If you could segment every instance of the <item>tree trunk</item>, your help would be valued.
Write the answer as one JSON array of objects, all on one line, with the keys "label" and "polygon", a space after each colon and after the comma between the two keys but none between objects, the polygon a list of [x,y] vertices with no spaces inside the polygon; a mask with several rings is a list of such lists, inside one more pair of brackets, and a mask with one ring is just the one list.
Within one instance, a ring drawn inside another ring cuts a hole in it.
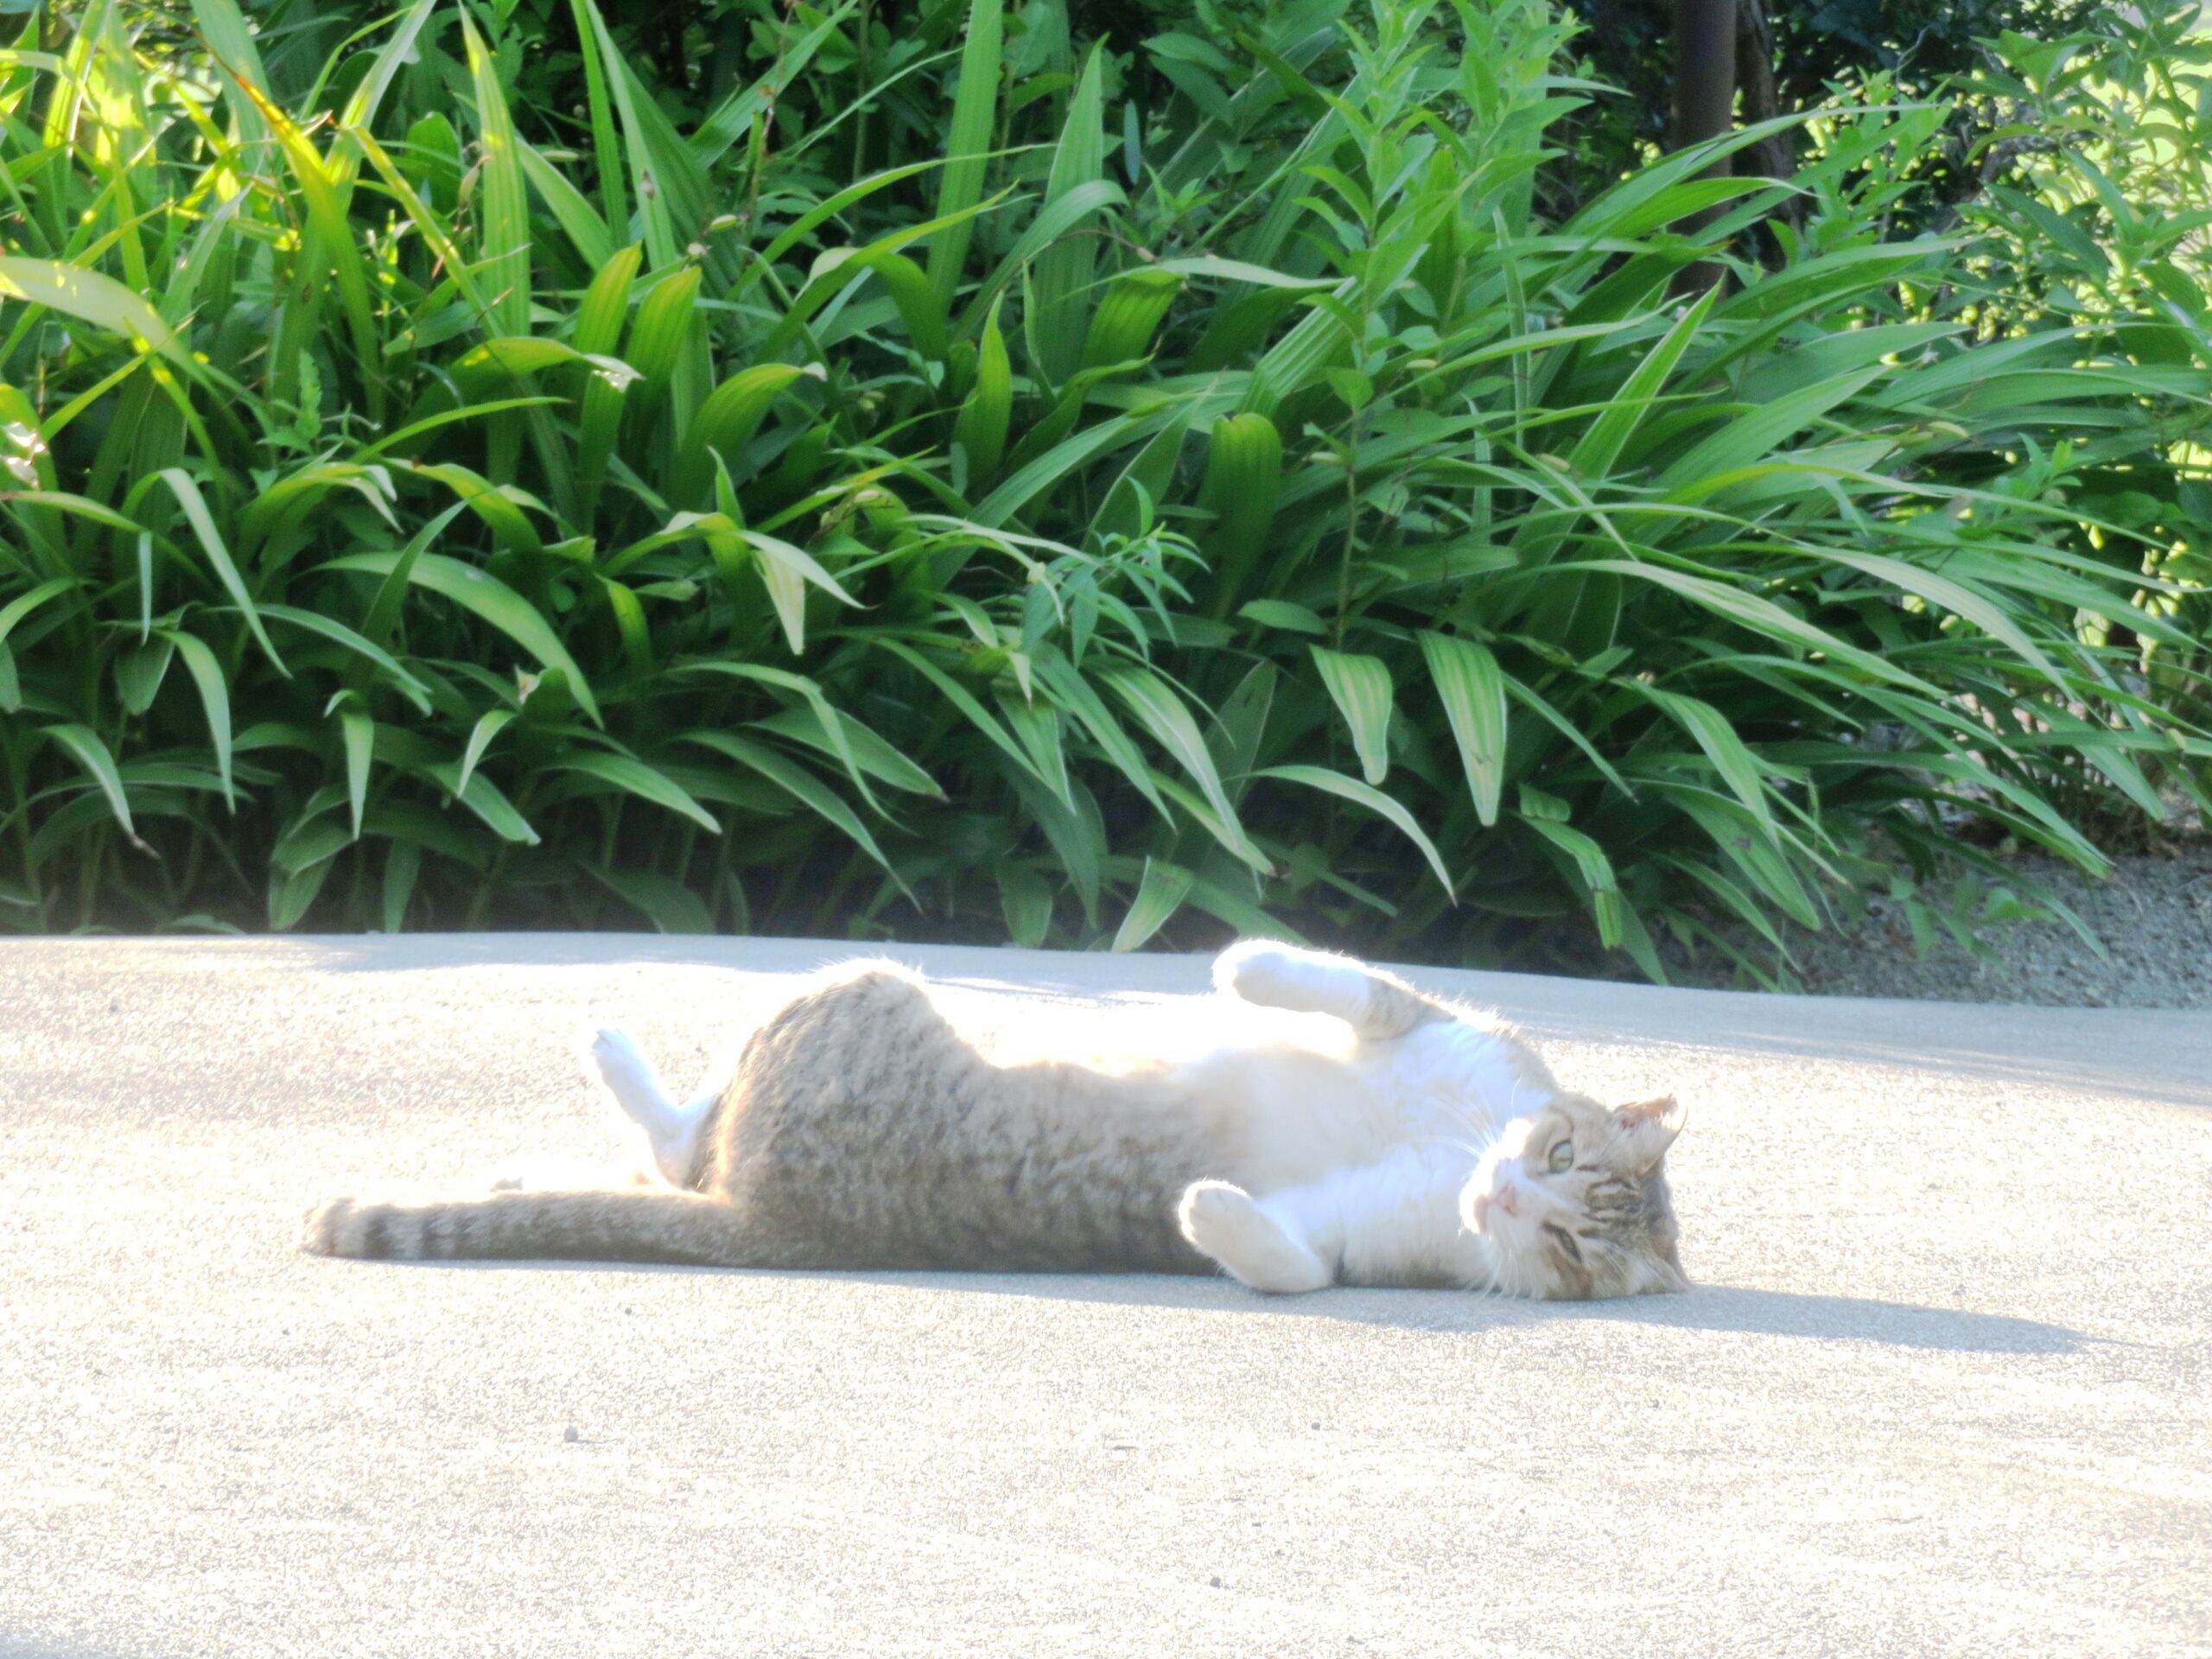
[{"label": "tree trunk", "polygon": [[[1737,49],[1737,0],[1675,0],[1673,144],[1679,150],[1730,131],[1732,125]],[[1703,261],[1676,272],[1672,291],[1683,295],[1702,292],[1720,278],[1719,267]],[[1685,234],[1693,233],[1713,215],[1708,209],[1679,222],[1674,228]],[[1704,177],[1726,176],[1731,171],[1729,158],[1723,158],[1700,174]]]},{"label": "tree trunk", "polygon": [[[1675,67],[1672,143],[1679,149],[1729,131],[1732,121],[1737,42],[1736,0],[1675,0]],[[1724,175],[1730,170],[1725,160],[1711,169],[1711,175]]]},{"label": "tree trunk", "polygon": [[[1742,121],[1747,128],[1769,120],[1782,113],[1774,70],[1775,48],[1764,0],[1738,0],[1736,8],[1736,77],[1742,93]],[[1739,173],[1786,180],[1794,170],[1794,135],[1784,132],[1762,139],[1739,153]]]}]

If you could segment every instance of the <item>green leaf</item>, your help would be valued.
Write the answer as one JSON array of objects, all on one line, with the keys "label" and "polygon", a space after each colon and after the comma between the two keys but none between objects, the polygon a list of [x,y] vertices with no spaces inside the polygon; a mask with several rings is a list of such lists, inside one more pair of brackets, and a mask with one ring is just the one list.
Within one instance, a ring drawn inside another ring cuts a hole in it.
[{"label": "green leaf", "polygon": [[[1003,27],[1001,0],[971,0],[958,81],[946,143],[946,162],[941,175],[935,217],[941,219],[964,213],[982,199],[997,111]],[[927,276],[942,307],[949,310],[958,287],[973,230],[973,219],[963,217],[938,233],[931,249]]]},{"label": "green leaf", "polygon": [[1236,614],[1263,626],[1317,636],[1328,634],[1329,624],[1310,608],[1289,601],[1262,599],[1249,601],[1239,607]]},{"label": "green leaf", "polygon": [[1423,631],[1419,636],[1425,660],[1455,739],[1479,821],[1485,828],[1497,824],[1506,754],[1508,707],[1505,679],[1494,655],[1483,645],[1466,638]]},{"label": "green leaf", "polygon": [[542,838],[501,791],[480,772],[462,780],[456,763],[442,763],[424,768],[425,773],[445,788],[503,839],[513,843],[536,846]]},{"label": "green leaf", "polygon": [[1388,820],[1416,845],[1447,894],[1454,893],[1454,885],[1440,853],[1403,804],[1376,787],[1321,767],[1298,764],[1263,768],[1251,774],[1257,779],[1274,779],[1304,785],[1364,807]]},{"label": "green leaf", "polygon": [[397,935],[404,931],[407,909],[419,874],[422,854],[421,846],[413,841],[396,840],[386,857],[381,894],[381,913],[385,932]]},{"label": "green leaf", "polygon": [[712,834],[721,834],[720,823],[695,798],[658,770],[632,757],[601,750],[580,748],[568,753],[544,766],[547,772],[573,772],[597,778],[619,790],[687,817]]},{"label": "green leaf", "polygon": [[1317,645],[1308,647],[1324,683],[1349,727],[1367,784],[1381,785],[1389,774],[1388,733],[1394,709],[1391,677],[1388,667],[1380,658],[1366,655],[1341,653]]},{"label": "green leaf", "polygon": [[1038,873],[1026,866],[1001,863],[996,870],[996,878],[1010,941],[1022,948],[1037,949],[1045,944],[1052,918],[1053,897],[1050,884]]},{"label": "green leaf", "polygon": [[652,871],[617,868],[588,863],[582,867],[597,881],[647,918],[657,931],[665,934],[709,934],[715,931],[710,913],[700,898],[671,877]]},{"label": "green leaf", "polygon": [[364,709],[348,706],[339,712],[346,763],[347,798],[353,837],[359,838],[362,830],[374,738],[374,722]]},{"label": "green leaf", "polygon": [[821,711],[808,702],[750,722],[751,726],[801,742],[842,762],[848,755],[861,772],[895,789],[942,801],[949,798],[928,772],[871,728],[839,709],[827,709],[835,723],[825,727]]},{"label": "green leaf", "polygon": [[177,498],[219,580],[243,615],[251,633],[278,672],[289,677],[289,671],[270,639],[238,568],[214,524],[196,483],[180,468],[170,467],[159,475]]},{"label": "green leaf", "polygon": [[395,658],[360,633],[327,616],[292,607],[264,602],[260,608],[264,618],[294,626],[335,643],[380,671],[388,681],[424,714],[429,713],[430,705],[428,687]]},{"label": "green leaf", "polygon": [[1192,715],[1164,680],[1149,670],[1133,666],[1108,673],[1103,679],[1154,739],[1197,784],[1205,800],[1228,833],[1229,845],[1241,860],[1263,874],[1272,873],[1269,862],[1244,832]]},{"label": "green leaf", "polygon": [[[1089,234],[1062,236],[1038,257],[1033,268],[1032,290],[1041,364],[1046,379],[1055,385],[1064,383],[1077,368],[1086,329],[1098,240]],[[1104,159],[1103,86],[1104,50],[1103,45],[1092,48],[1072,98],[1046,180],[1045,200],[1048,205],[1103,175]]]},{"label": "green leaf", "polygon": [[870,832],[846,803],[819,779],[789,758],[733,734],[696,729],[683,734],[681,741],[713,749],[755,772],[824,819],[852,840],[912,899],[912,895]]},{"label": "green leaf", "polygon": [[155,308],[129,286],[96,271],[49,259],[0,256],[0,296],[58,310],[98,327],[145,343],[149,347],[184,367],[191,366],[184,350]]},{"label": "green leaf", "polygon": [[[444,556],[424,552],[416,556],[407,573],[408,581],[462,606],[502,632],[549,670],[562,671],[580,705],[595,723],[601,721],[598,707],[581,670],[537,611],[518,593],[484,570]],[[321,566],[323,570],[359,570],[382,575],[390,574],[401,564],[403,556],[394,551],[349,555]]]},{"label": "green leaf", "polygon": [[508,709],[494,709],[485,713],[475,723],[463,753],[457,776],[459,787],[465,789],[493,740],[499,731],[518,716],[518,710]]},{"label": "green leaf", "polygon": [[126,791],[109,748],[96,733],[80,723],[67,722],[44,728],[44,734],[66,748],[106,798],[112,816],[133,845],[146,850],[136,832]]},{"label": "green leaf", "polygon": [[1137,950],[1152,938],[1181,906],[1190,893],[1196,877],[1187,868],[1147,856],[1140,884],[1110,947],[1116,953]]},{"label": "green leaf", "polygon": [[226,802],[235,810],[236,803],[232,776],[232,739],[229,691],[222,670],[213,651],[198,637],[181,631],[161,630],[162,634],[176,647],[200,695]]},{"label": "green leaf", "polygon": [[1699,745],[1732,791],[1770,832],[1775,826],[1759,762],[1718,708],[1700,699],[1646,685],[1637,686],[1643,695],[1668,714]]},{"label": "green leaf", "polygon": [[1599,844],[1587,834],[1547,813],[1532,813],[1525,810],[1516,816],[1541,836],[1567,854],[1573,863],[1580,883],[1592,895],[1618,887],[1618,878],[1611,862]]}]

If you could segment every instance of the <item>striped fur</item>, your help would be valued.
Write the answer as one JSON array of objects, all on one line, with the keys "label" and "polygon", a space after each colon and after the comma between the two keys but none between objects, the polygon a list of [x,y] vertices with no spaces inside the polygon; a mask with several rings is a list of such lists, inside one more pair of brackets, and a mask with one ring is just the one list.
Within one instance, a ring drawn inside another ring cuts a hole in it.
[{"label": "striped fur", "polygon": [[[662,1184],[493,1194],[422,1204],[333,1199],[312,1212],[301,1243],[316,1255],[407,1260],[570,1258],[764,1268],[1230,1272],[1260,1290],[1297,1291],[1334,1282],[1463,1285],[1573,1298],[1676,1287],[1682,1284],[1660,1156],[1671,1135],[1561,1091],[1537,1058],[1498,1023],[1350,959],[1255,942],[1224,954],[1216,982],[1234,1002],[1286,1011],[1261,1037],[1231,1038],[1229,1006],[1187,1006],[1203,1039],[1192,1055],[1119,1063],[994,1059],[953,1028],[916,975],[889,963],[855,963],[821,978],[753,1032],[720,1094],[678,1107],[620,1033],[601,1033],[586,1048],[616,1101],[645,1130]],[[1534,1126],[1573,1122],[1580,1142],[1615,1148],[1604,1182],[1535,1171],[1517,1155]]]}]

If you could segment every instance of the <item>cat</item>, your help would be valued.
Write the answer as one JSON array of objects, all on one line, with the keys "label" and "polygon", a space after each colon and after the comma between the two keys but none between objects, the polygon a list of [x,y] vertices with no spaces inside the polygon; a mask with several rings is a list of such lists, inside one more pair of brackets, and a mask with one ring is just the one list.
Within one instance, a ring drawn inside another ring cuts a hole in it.
[{"label": "cat", "polygon": [[889,962],[856,962],[823,976],[751,1033],[725,1083],[685,1103],[671,1097],[629,1039],[607,1028],[585,1039],[586,1066],[643,1143],[643,1167],[626,1189],[501,1192],[424,1205],[331,1199],[310,1213],[302,1248],[323,1255],[402,1258],[582,1258],[777,1268],[1225,1272],[1260,1293],[1300,1293],[1337,1284],[1461,1287],[1578,1300],[1686,1289],[1664,1161],[1683,1118],[1673,1096],[1611,1109],[1560,1088],[1541,1060],[1497,1019],[1421,994],[1396,976],[1344,957],[1249,940],[1217,958],[1214,998],[1181,999],[1187,1052],[1174,1054],[1173,1012],[1145,1011],[1146,1052],[1134,1061],[988,1056],[951,1026],[918,975]]}]

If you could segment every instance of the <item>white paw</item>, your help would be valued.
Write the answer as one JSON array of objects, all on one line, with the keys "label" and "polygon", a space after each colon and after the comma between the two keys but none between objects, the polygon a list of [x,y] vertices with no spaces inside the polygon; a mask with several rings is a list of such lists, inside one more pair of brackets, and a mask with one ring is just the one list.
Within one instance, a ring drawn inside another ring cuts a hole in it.
[{"label": "white paw", "polygon": [[626,1033],[614,1027],[588,1024],[579,1027],[575,1039],[575,1049],[586,1069],[587,1075],[613,1089],[618,1089],[622,1083],[648,1071],[641,1052]]},{"label": "white paw", "polygon": [[1214,982],[1221,990],[1254,1002],[1272,1006],[1275,989],[1295,975],[1298,963],[1292,948],[1272,941],[1247,938],[1226,949],[1216,958],[1213,969]]},{"label": "white paw", "polygon": [[1207,1180],[1194,1183],[1185,1192],[1178,1211],[1181,1230],[1191,1243],[1250,1287],[1270,1294],[1291,1294],[1323,1288],[1332,1281],[1329,1268],[1308,1247],[1293,1237],[1243,1190],[1224,1181]]}]

